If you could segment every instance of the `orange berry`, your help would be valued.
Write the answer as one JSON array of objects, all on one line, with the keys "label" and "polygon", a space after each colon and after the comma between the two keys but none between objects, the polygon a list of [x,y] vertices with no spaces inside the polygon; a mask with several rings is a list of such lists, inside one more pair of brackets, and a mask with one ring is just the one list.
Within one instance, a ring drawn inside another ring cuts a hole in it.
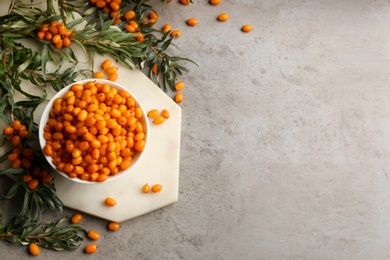
[{"label": "orange berry", "polygon": [[154,124],[159,125],[163,123],[164,123],[165,119],[162,115],[155,117],[153,121]]},{"label": "orange berry", "polygon": [[53,36],[54,35],[50,32],[48,31],[46,32],[45,33],[45,38],[47,41],[51,41],[51,40]]},{"label": "orange berry", "polygon": [[158,69],[158,64],[156,63],[154,63],[151,70],[153,74],[155,74],[156,76]]},{"label": "orange berry", "polygon": [[67,31],[66,26],[62,23],[58,25],[58,33],[61,35],[65,35]]},{"label": "orange berry", "polygon": [[113,66],[108,67],[105,71],[109,74],[112,74],[117,73],[118,70],[117,67]]},{"label": "orange berry", "polygon": [[116,205],[117,204],[115,200],[116,199],[110,198],[106,198],[104,202],[105,204],[106,205],[112,207]]},{"label": "orange berry", "polygon": [[14,132],[14,130],[12,126],[7,126],[3,129],[3,133],[6,135],[12,135]]},{"label": "orange berry", "polygon": [[18,135],[14,135],[13,137],[12,135],[11,142],[14,146],[15,146],[19,145],[21,142],[21,137]]},{"label": "orange berry", "polygon": [[221,0],[210,0],[210,2],[209,0],[210,4],[215,5],[219,5],[221,2]]},{"label": "orange berry", "polygon": [[222,14],[218,15],[217,20],[223,22],[228,20],[229,19],[229,15],[225,13],[220,13]]},{"label": "orange berry", "polygon": [[110,222],[108,225],[108,229],[112,231],[116,231],[120,229],[120,227],[121,227],[119,223],[115,222]]},{"label": "orange berry", "polygon": [[24,175],[23,178],[23,182],[27,183],[32,180],[33,177],[30,175]]},{"label": "orange berry", "polygon": [[99,0],[96,2],[96,6],[99,8],[104,8],[106,6],[106,2],[103,0]]},{"label": "orange berry", "polygon": [[22,125],[20,121],[18,120],[14,120],[12,123],[12,128],[17,131],[21,129]]},{"label": "orange berry", "polygon": [[185,86],[184,82],[180,81],[181,82],[177,82],[174,87],[175,90],[177,91],[182,90]]},{"label": "orange berry", "polygon": [[14,160],[12,164],[12,168],[20,168],[22,165],[22,160],[21,159],[18,159]]},{"label": "orange berry", "polygon": [[116,73],[112,73],[108,75],[107,79],[114,82],[118,79],[118,74]]},{"label": "orange berry", "polygon": [[36,179],[33,179],[28,182],[28,187],[32,190],[38,187],[39,183],[40,182]]},{"label": "orange berry", "polygon": [[43,176],[41,180],[42,180],[42,183],[50,183],[53,179],[54,178],[50,175],[45,175],[47,176]]},{"label": "orange berry", "polygon": [[149,111],[147,115],[148,117],[152,118],[156,118],[158,115],[158,110],[157,109],[153,109]]},{"label": "orange berry", "polygon": [[111,60],[107,59],[103,61],[101,65],[101,67],[104,71],[105,70],[110,67],[112,63]]},{"label": "orange berry", "polygon": [[161,111],[161,116],[162,116],[166,119],[168,119],[170,116],[170,114],[168,110],[164,109]]},{"label": "orange berry", "polygon": [[177,93],[174,98],[175,102],[177,103],[181,103],[183,99],[183,97],[182,93]]},{"label": "orange berry", "polygon": [[162,189],[162,185],[158,184],[156,184],[152,186],[151,191],[155,193],[160,192]]},{"label": "orange berry", "polygon": [[124,18],[127,20],[130,20],[134,18],[136,14],[135,14],[134,10],[130,10],[128,11],[124,14]]},{"label": "orange berry", "polygon": [[9,154],[7,158],[8,158],[9,161],[14,161],[19,158],[19,154],[13,152]]},{"label": "orange berry", "polygon": [[51,41],[55,44],[56,44],[62,40],[62,39],[61,35],[57,34],[55,35],[54,35]]},{"label": "orange berry", "polygon": [[152,19],[156,21],[158,19],[158,15],[154,12],[153,12],[149,14],[149,19]]},{"label": "orange berry", "polygon": [[165,33],[171,30],[171,28],[170,24],[165,24],[162,29],[163,33]]},{"label": "orange berry", "polygon": [[71,41],[69,37],[64,37],[63,40],[63,46],[68,47],[71,45]]},{"label": "orange berry", "polygon": [[36,36],[37,36],[38,39],[43,39],[45,36],[45,32],[43,31],[39,31]]},{"label": "orange berry", "polygon": [[29,250],[32,255],[37,256],[38,256],[39,252],[40,254],[40,249],[38,245],[35,243],[30,243],[29,246]]},{"label": "orange berry", "polygon": [[51,144],[46,144],[43,149],[44,154],[47,156],[51,156],[55,153],[54,152],[53,148]]},{"label": "orange berry", "polygon": [[180,2],[182,5],[186,5],[190,4],[190,0],[180,0]]},{"label": "orange berry", "polygon": [[128,26],[127,24],[125,28],[126,30],[127,31],[131,33],[134,33],[136,30],[134,27],[128,24]]},{"label": "orange berry", "polygon": [[83,217],[80,213],[76,213],[78,214],[74,214],[71,219],[71,223],[73,224],[77,224],[80,223]]},{"label": "orange berry", "polygon": [[97,250],[98,246],[96,244],[92,243],[90,244],[89,244],[85,247],[84,251],[89,254],[95,253]]},{"label": "orange berry", "polygon": [[195,26],[199,23],[198,22],[195,18],[191,18],[187,20],[187,24],[191,26]]},{"label": "orange berry", "polygon": [[93,240],[98,240],[100,238],[100,234],[94,230],[89,230],[87,234],[88,237]]},{"label": "orange berry", "polygon": [[253,29],[251,25],[247,24],[245,25],[243,25],[241,29],[243,32],[247,32],[248,33],[249,32],[253,30],[251,29]]},{"label": "orange berry", "polygon": [[104,73],[100,71],[94,73],[94,78],[99,78],[100,79],[104,78]]},{"label": "orange berry", "polygon": [[142,190],[145,194],[146,193],[150,192],[150,187],[147,183],[143,185]]},{"label": "orange berry", "polygon": [[171,33],[171,37],[173,37],[178,38],[182,36],[182,32],[181,31],[176,29],[177,30],[173,30]]},{"label": "orange berry", "polygon": [[63,40],[61,39],[60,41],[55,44],[55,46],[58,50],[59,49],[63,47]]}]

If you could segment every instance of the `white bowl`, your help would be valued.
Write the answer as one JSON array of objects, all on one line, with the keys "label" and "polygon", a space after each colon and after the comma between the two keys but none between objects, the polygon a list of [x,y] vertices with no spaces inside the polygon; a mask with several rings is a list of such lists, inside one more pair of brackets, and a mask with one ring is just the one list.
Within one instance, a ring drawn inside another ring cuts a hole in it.
[{"label": "white bowl", "polygon": [[71,178],[64,172],[58,171],[52,161],[52,157],[44,154],[48,162],[53,168],[53,169],[64,177],[77,183],[90,184],[104,183],[115,180],[128,173],[140,162],[145,152],[148,145],[148,133],[149,125],[146,112],[142,105],[135,95],[132,94],[130,90],[117,83],[103,79],[86,79],[71,84],[67,86],[58,92],[49,102],[45,108],[41,117],[39,128],[39,138],[40,146],[43,153],[43,148],[46,143],[46,141],[43,136],[45,124],[48,122],[50,110],[53,108],[53,104],[56,99],[64,96],[66,92],[68,92],[72,85],[77,84],[84,84],[90,81],[94,81],[96,83],[108,84],[113,87],[119,90],[123,90],[127,92],[131,95],[138,107],[140,107],[143,113],[143,117],[139,120],[144,127],[145,137],[145,145],[144,149],[140,152],[138,152],[133,156],[131,165],[126,170],[120,171],[115,175],[110,175],[105,182],[95,182],[87,180],[83,180],[77,177],[75,178]]}]

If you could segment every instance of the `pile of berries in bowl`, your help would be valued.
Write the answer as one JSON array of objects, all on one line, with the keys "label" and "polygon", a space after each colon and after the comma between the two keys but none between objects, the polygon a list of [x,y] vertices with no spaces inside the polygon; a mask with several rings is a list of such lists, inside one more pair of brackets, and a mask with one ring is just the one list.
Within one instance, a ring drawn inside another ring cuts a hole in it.
[{"label": "pile of berries in bowl", "polygon": [[148,141],[148,122],[145,111],[137,98],[125,87],[117,83],[102,79],[87,79],[72,84],[59,91],[50,101],[44,110],[39,124],[39,142],[45,156],[50,165],[58,172],[65,177],[79,183],[100,183],[114,180],[127,173],[140,161],[146,149]]}]

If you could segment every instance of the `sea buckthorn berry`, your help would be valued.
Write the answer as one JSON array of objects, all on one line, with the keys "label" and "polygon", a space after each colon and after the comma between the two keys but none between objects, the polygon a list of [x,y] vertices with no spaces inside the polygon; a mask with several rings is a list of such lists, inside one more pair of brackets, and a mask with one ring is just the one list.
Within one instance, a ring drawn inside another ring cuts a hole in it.
[{"label": "sea buckthorn berry", "polygon": [[144,184],[142,188],[142,192],[146,193],[150,192],[150,187],[147,183],[145,184]]},{"label": "sea buckthorn berry", "polygon": [[38,34],[36,35],[38,39],[43,39],[45,36],[45,32],[44,31],[40,31],[36,33]]},{"label": "sea buckthorn berry", "polygon": [[83,218],[83,216],[79,213],[77,213],[73,215],[71,219],[71,223],[73,224],[77,224],[80,223]]},{"label": "sea buckthorn berry", "polygon": [[56,44],[62,40],[62,39],[61,35],[57,34],[55,35],[54,35],[51,41],[55,44]]},{"label": "sea buckthorn berry", "polygon": [[39,183],[40,182],[36,179],[33,179],[28,182],[28,187],[32,190],[38,187]]},{"label": "sea buckthorn berry", "polygon": [[62,42],[65,47],[70,47],[68,46],[72,45],[72,41],[68,38],[70,37],[64,37],[62,40]]},{"label": "sea buckthorn berry", "polygon": [[135,14],[134,10],[130,10],[128,11],[124,14],[124,18],[127,20],[130,20],[134,18],[136,14]]},{"label": "sea buckthorn berry", "polygon": [[14,160],[12,164],[12,168],[16,168],[14,169],[19,168],[22,166],[22,160],[18,158],[19,159]]},{"label": "sea buckthorn berry", "polygon": [[166,119],[168,119],[170,116],[170,114],[168,110],[164,109],[161,111],[161,116],[162,116]]},{"label": "sea buckthorn berry", "polygon": [[113,74],[117,73],[118,70],[117,67],[113,66],[108,67],[105,71],[109,74]]},{"label": "sea buckthorn berry", "polygon": [[54,35],[50,32],[48,30],[45,34],[45,38],[47,41],[51,41],[51,40],[53,36]]},{"label": "sea buckthorn berry", "polygon": [[104,71],[105,70],[110,67],[112,63],[111,60],[107,59],[103,61],[101,65],[101,67]]},{"label": "sea buckthorn berry", "polygon": [[14,146],[15,146],[19,145],[21,142],[21,137],[18,135],[14,135],[13,137],[12,135],[11,142]]},{"label": "sea buckthorn berry", "polygon": [[107,79],[114,82],[118,79],[118,74],[116,73],[112,73],[108,75]]},{"label": "sea buckthorn berry", "polygon": [[39,255],[40,251],[40,250],[39,246],[35,243],[30,243],[29,246],[29,251],[32,255],[37,256]]},{"label": "sea buckthorn berry", "polygon": [[94,78],[99,78],[100,79],[104,78],[104,73],[100,71],[94,73]]},{"label": "sea buckthorn berry", "polygon": [[210,2],[209,0],[210,4],[215,5],[219,5],[220,4],[222,0],[210,0]]},{"label": "sea buckthorn berry", "polygon": [[94,230],[89,230],[87,234],[88,238],[92,239],[93,240],[98,240],[100,238],[100,234]]},{"label": "sea buckthorn berry", "polygon": [[168,33],[166,32],[171,31],[171,27],[170,24],[165,24],[162,29],[163,33]]},{"label": "sea buckthorn berry", "polygon": [[149,118],[156,118],[157,117],[159,112],[158,111],[157,109],[153,109],[149,111],[147,115]]},{"label": "sea buckthorn berry", "polygon": [[12,123],[12,128],[17,131],[20,130],[22,125],[20,121],[18,120],[14,120]]},{"label": "sea buckthorn berry", "polygon": [[120,229],[120,227],[121,227],[119,223],[115,222],[110,222],[108,225],[108,229],[112,231],[116,231]]},{"label": "sea buckthorn berry", "polygon": [[158,15],[154,12],[151,12],[149,15],[149,19],[157,20],[158,19]]},{"label": "sea buckthorn berry", "polygon": [[182,93],[177,93],[174,98],[175,102],[177,103],[181,103],[183,99],[183,97]]},{"label": "sea buckthorn berry", "polygon": [[247,24],[245,25],[243,25],[241,29],[243,32],[249,32],[253,30],[251,29],[253,29],[251,25]]},{"label": "sea buckthorn berry", "polygon": [[46,144],[43,149],[45,155],[48,156],[52,156],[54,152],[52,145],[48,144]]},{"label": "sea buckthorn berry", "polygon": [[182,5],[186,5],[190,4],[190,0],[180,0],[180,2]]},{"label": "sea buckthorn berry", "polygon": [[163,123],[164,123],[165,119],[162,115],[155,117],[153,121],[154,124],[159,125]]},{"label": "sea buckthorn berry", "polygon": [[3,129],[3,133],[6,135],[12,135],[14,132],[14,130],[12,126],[7,126]]},{"label": "sea buckthorn berry", "polygon": [[105,204],[106,205],[112,207],[116,205],[117,203],[115,199],[111,198],[106,198],[104,202]]},{"label": "sea buckthorn berry", "polygon": [[151,191],[155,193],[160,192],[162,189],[162,185],[158,184],[156,184],[151,187]]},{"label": "sea buckthorn berry", "polygon": [[173,30],[171,33],[171,37],[178,38],[182,36],[182,32],[181,31],[176,29],[177,30]]},{"label": "sea buckthorn berry", "polygon": [[27,183],[33,179],[34,178],[30,175],[27,175],[27,174],[23,176],[23,182]]},{"label": "sea buckthorn berry", "polygon": [[60,24],[59,24],[57,28],[58,28],[58,33],[61,35],[65,35],[67,30],[66,26],[62,23]]},{"label": "sea buckthorn berry", "polygon": [[17,153],[12,152],[12,153],[9,154],[7,158],[8,158],[9,161],[14,161],[19,158],[19,154]]},{"label": "sea buckthorn berry", "polygon": [[85,247],[84,251],[89,254],[95,253],[97,250],[98,246],[96,244],[92,243],[90,244],[89,244]]},{"label": "sea buckthorn berry", "polygon": [[177,91],[181,90],[185,87],[185,83],[181,81],[179,82],[177,82],[174,87],[175,90]]},{"label": "sea buckthorn berry", "polygon": [[98,8],[102,8],[106,7],[106,2],[103,0],[98,0],[97,2],[96,0],[96,5]]},{"label": "sea buckthorn berry", "polygon": [[154,63],[151,70],[153,74],[155,74],[156,75],[158,71],[158,64],[156,63]]},{"label": "sea buckthorn berry", "polygon": [[45,175],[47,176],[43,176],[41,179],[43,184],[44,183],[45,184],[46,183],[50,183],[53,179],[54,178],[50,175]]},{"label": "sea buckthorn berry", "polygon": [[195,18],[191,18],[187,20],[187,24],[191,26],[195,26],[199,23],[198,22]]},{"label": "sea buckthorn berry", "polygon": [[58,50],[59,49],[63,47],[63,41],[61,40],[55,44],[55,46]]},{"label": "sea buckthorn berry", "polygon": [[22,158],[21,161],[24,168],[30,168],[31,166],[31,160],[27,158]]},{"label": "sea buckthorn berry", "polygon": [[229,19],[229,15],[225,13],[220,13],[222,14],[218,15],[217,20],[223,22],[227,21]]}]

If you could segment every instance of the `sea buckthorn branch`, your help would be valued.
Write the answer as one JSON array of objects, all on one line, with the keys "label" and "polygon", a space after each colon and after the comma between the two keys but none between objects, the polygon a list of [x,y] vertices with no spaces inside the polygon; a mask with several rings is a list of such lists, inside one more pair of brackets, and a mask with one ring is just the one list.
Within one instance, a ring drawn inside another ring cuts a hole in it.
[{"label": "sea buckthorn branch", "polygon": [[19,194],[23,196],[22,208],[18,216],[27,218],[32,222],[39,221],[43,212],[47,208],[53,211],[58,210],[62,211],[63,204],[56,194],[56,190],[53,182],[53,178],[48,167],[44,168],[37,165],[44,165],[45,161],[39,153],[35,153],[31,148],[13,148],[0,157],[0,163],[3,163],[8,160],[12,163],[11,168],[0,170],[0,175],[6,175],[12,178],[15,182],[5,195],[0,198],[5,199],[9,199]]},{"label": "sea buckthorn branch", "polygon": [[[160,36],[162,31],[153,28],[155,22],[158,16],[152,6],[148,4],[149,0],[119,0],[120,5],[113,8],[108,4],[101,7],[98,11],[98,18],[92,19],[98,27],[104,28],[105,24],[114,25],[126,34],[135,39],[135,49],[131,59],[136,68],[143,70],[156,84],[166,92],[170,89],[174,91],[174,86],[176,82],[178,75],[188,71],[180,62],[189,62],[197,65],[191,59],[175,56],[171,56],[166,52],[170,46],[176,46],[173,42],[174,37],[171,36],[171,31],[165,32]],[[157,68],[152,72],[153,66]],[[143,44],[136,44],[137,41]],[[90,1],[95,3],[97,1]]]},{"label": "sea buckthorn branch", "polygon": [[84,238],[81,234],[87,232],[80,224],[68,224],[70,219],[62,218],[55,222],[44,222],[37,224],[29,224],[28,220],[17,217],[16,218],[12,218],[6,226],[1,225],[0,232],[0,239],[6,242],[13,243],[19,243],[23,245],[28,245],[35,242],[40,247],[57,250],[66,250],[73,251],[79,247]]}]

